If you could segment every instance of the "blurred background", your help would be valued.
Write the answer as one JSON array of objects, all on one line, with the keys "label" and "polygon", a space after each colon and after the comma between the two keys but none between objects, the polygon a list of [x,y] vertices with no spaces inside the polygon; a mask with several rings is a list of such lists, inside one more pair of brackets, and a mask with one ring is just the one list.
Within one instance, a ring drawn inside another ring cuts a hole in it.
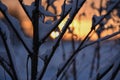
[{"label": "blurred background", "polygon": [[[72,54],[90,30],[92,25],[92,19],[94,15],[99,16],[106,14],[111,4],[112,4],[116,1],[114,0],[86,0],[85,4],[82,7],[70,25],[69,28],[64,35],[60,43],[60,45],[56,51],[54,56],[43,79],[44,80],[48,80],[54,76],[57,71],[59,66]],[[99,61],[99,68],[112,61],[116,55],[120,53],[120,35],[118,35],[108,40],[90,46],[80,51],[78,55],[73,63],[66,72],[62,78],[62,80],[89,80],[89,78],[94,76],[97,72],[98,65],[97,64]],[[102,21],[91,35],[89,38],[89,40],[86,44],[94,41],[98,39],[111,34],[120,30],[120,4]],[[18,1],[19,0],[10,0],[12,1],[6,0],[1,0],[8,8],[10,15],[14,17],[18,21],[21,28],[24,33],[25,36],[31,41],[31,40],[33,36],[33,27],[31,22],[20,5]],[[28,56],[26,51],[21,44],[19,40],[14,33],[10,29],[11,40],[15,54],[16,65],[18,66],[20,76],[22,77],[22,80],[26,80],[26,71],[25,67],[26,67],[27,56]],[[51,21],[55,22],[54,21],[60,18],[60,15],[62,11],[62,6],[64,2],[64,0],[53,0],[53,2],[48,8],[48,4],[49,0],[40,0],[42,1],[41,5],[47,10],[57,15],[57,17],[49,17],[45,16],[45,18],[44,22]],[[53,31],[50,36],[48,40],[40,47],[39,51],[42,55],[43,54],[51,50],[51,48],[55,43],[55,41],[63,27],[67,19],[67,17],[59,24],[58,29],[60,30]],[[10,78],[0,65],[0,80],[5,80],[5,75],[7,80],[10,80]],[[0,56],[4,57],[6,52],[2,41],[0,37]],[[0,21],[4,22],[7,26],[9,26],[8,22],[5,19],[1,13],[0,14]],[[31,5],[34,0],[24,0],[24,4],[29,5]],[[39,66],[39,71],[42,69],[41,66],[43,62],[40,59]],[[109,80],[108,77],[109,77],[111,73],[108,74],[108,75],[103,78],[103,80]],[[120,80],[120,71],[119,73],[116,77],[115,80]],[[70,3],[74,0],[66,0],[66,3]],[[43,33],[45,32],[40,32]],[[30,61],[29,64],[30,66]]]}]

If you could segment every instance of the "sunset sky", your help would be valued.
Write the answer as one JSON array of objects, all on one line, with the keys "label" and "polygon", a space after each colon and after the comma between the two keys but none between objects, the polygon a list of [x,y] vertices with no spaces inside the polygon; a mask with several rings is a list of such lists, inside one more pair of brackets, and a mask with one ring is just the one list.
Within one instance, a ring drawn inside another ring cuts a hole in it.
[{"label": "sunset sky", "polygon": [[[100,6],[107,9],[107,6],[106,5],[108,0],[103,0],[102,5],[99,4],[101,0],[87,0],[76,16],[72,23],[71,22],[70,28],[76,36],[76,40],[83,39],[87,34],[90,30],[92,23],[92,16],[95,15],[100,16],[99,10],[100,8]],[[23,30],[26,35],[32,37],[33,33],[33,28],[32,24],[24,12],[17,0],[13,0],[15,4],[13,6],[13,2],[7,2],[6,0],[2,0],[4,4],[5,3],[8,7],[8,9],[11,15],[17,18],[20,22],[21,26]],[[112,25],[113,26],[113,24],[115,24],[114,26],[116,26],[114,29],[114,30],[109,29],[102,32],[101,36],[104,36],[112,33],[118,30],[118,27],[117,26],[120,25],[120,23],[114,23],[114,22],[113,19],[113,18],[117,20],[115,21],[120,21],[120,19],[117,14],[118,10],[115,15],[113,15],[111,19],[109,19],[106,21],[105,22],[106,24],[104,25],[106,28]],[[64,0],[58,0],[53,3],[53,4],[56,8],[57,13],[55,14],[60,15],[62,10],[61,8]],[[64,36],[63,39],[66,40],[71,40],[71,38],[72,34],[67,31]],[[51,36],[51,38],[55,38],[61,33],[57,32],[53,32]],[[66,20],[67,20],[67,17],[66,19],[62,21],[62,23],[58,26],[61,31],[63,26],[64,25]],[[32,0],[24,0],[24,3],[28,5],[29,5],[34,1]],[[54,13],[54,10],[52,6],[51,6],[47,9],[51,12]],[[104,9],[101,11],[101,15],[103,15],[107,13],[108,12]],[[95,33],[91,38],[91,40],[93,40],[97,39],[97,37]],[[45,7],[43,8],[46,8],[47,4],[46,5],[45,0],[42,0],[43,3],[41,4]],[[46,19],[48,19],[52,20],[51,17],[47,17]],[[112,14],[113,13],[109,14],[112,15]],[[17,6],[17,10],[16,8]],[[115,10],[114,11],[115,13]]]}]

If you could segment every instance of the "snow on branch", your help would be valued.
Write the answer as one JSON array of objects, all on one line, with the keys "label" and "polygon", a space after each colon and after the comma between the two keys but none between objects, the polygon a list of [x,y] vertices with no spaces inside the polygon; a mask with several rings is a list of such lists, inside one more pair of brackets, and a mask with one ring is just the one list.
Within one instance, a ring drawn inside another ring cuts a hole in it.
[{"label": "snow on branch", "polygon": [[[80,8],[77,9],[77,7],[70,10],[70,14],[71,12],[70,16],[67,21],[63,28],[61,33],[58,38],[54,46],[53,45],[53,50],[50,54],[50,57],[49,55],[48,61],[44,67],[42,71],[40,77],[39,75],[39,80],[40,78],[41,80],[44,75],[46,71],[48,65],[54,55],[55,52],[59,45],[59,43],[61,40],[67,29],[72,22],[76,14],[77,14],[79,10],[86,0],[84,1],[82,1],[84,2],[80,4]],[[62,70],[60,73],[61,75]],[[75,1],[74,4],[76,3]],[[78,10],[75,10],[76,9]],[[64,68],[65,68],[65,67],[64,66]],[[57,77],[58,77],[58,76],[57,75]]]},{"label": "snow on branch", "polygon": [[39,8],[40,14],[46,16],[55,17],[56,15],[50,12],[45,10],[43,6],[40,5]]},{"label": "snow on branch", "polygon": [[[64,70],[68,65],[69,67],[69,64],[71,64],[73,59],[75,58],[79,51],[82,51],[80,50],[84,48],[82,46],[84,42],[90,33],[94,30],[96,25],[97,25],[110,13],[115,7],[115,5],[116,7],[118,3],[116,2],[120,2],[120,0],[119,0],[115,2],[117,3],[114,4],[114,6],[112,6],[112,10],[109,10],[107,14],[99,17],[96,17],[94,16],[93,20],[98,20],[93,22],[96,22],[94,23],[93,23],[92,27],[90,31],[87,35],[86,37],[76,50],[74,52],[72,56],[70,56],[66,63],[64,65],[62,69],[58,74],[58,78],[60,75]],[[120,32],[118,32],[113,34],[110,36],[114,36],[120,33]],[[110,37],[108,36],[104,38],[108,39]],[[84,2],[84,1],[83,0],[83,2]],[[81,3],[81,5],[82,5],[82,4]],[[99,41],[99,40],[98,39],[98,41]]]},{"label": "snow on branch", "polygon": [[[66,12],[67,13],[60,17],[60,19],[50,24],[46,24],[42,22],[40,19],[39,25],[42,29],[44,26],[41,26],[41,25],[45,25],[46,27],[48,29],[46,30],[47,32],[44,33],[44,34],[42,33],[44,36],[41,36],[41,38],[40,38],[40,42],[44,42],[47,39],[51,32],[54,31],[58,26],[64,19],[69,13],[72,10],[70,9],[68,12]],[[41,18],[40,18],[41,19]],[[45,29],[44,29],[45,30]],[[49,29],[49,30],[48,30]],[[48,31],[47,30],[48,30]]]},{"label": "snow on branch", "polygon": [[0,6],[1,4],[0,9],[1,11],[4,16],[9,23],[11,27],[15,33],[22,43],[30,55],[32,53],[31,49],[32,51],[31,47],[32,48],[30,40],[27,38],[26,38],[21,29],[20,26],[19,22],[13,17],[10,15],[9,14],[7,10],[5,9],[7,8],[4,4],[0,2]]},{"label": "snow on branch", "polygon": [[32,22],[32,10],[34,9],[33,5],[30,6],[24,5],[23,0],[18,0],[18,1],[24,10],[27,15]]},{"label": "snow on branch", "polygon": [[[14,59],[15,59],[15,55],[12,44],[11,45],[10,37],[10,33],[8,29],[7,30],[7,26],[5,26],[1,21],[2,26],[0,26],[0,35],[2,39],[7,53],[8,61],[10,61],[10,63],[11,67],[10,65],[13,75],[14,75],[14,79],[15,79],[19,80],[18,71],[17,70],[16,63]],[[4,27],[3,28],[3,26],[4,26]]]}]

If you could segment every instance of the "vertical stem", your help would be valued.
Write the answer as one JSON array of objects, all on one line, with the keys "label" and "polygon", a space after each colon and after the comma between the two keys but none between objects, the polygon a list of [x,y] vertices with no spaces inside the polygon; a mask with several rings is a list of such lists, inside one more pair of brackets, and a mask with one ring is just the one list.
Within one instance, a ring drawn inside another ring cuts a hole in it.
[{"label": "vertical stem", "polygon": [[6,73],[4,69],[4,77],[5,79],[3,80],[7,80],[6,77]]},{"label": "vertical stem", "polygon": [[[98,42],[97,45],[97,50],[96,48],[97,52],[96,54],[97,60],[97,65],[96,63],[97,68],[96,66],[96,72],[99,68],[100,64],[100,42]],[[98,34],[98,39],[100,39],[100,34]],[[99,77],[99,73],[97,76],[97,80]]]},{"label": "vertical stem", "polygon": [[[74,80],[77,80],[77,76],[76,67],[76,58],[74,58],[73,63],[73,74]],[[72,32],[72,44],[73,54],[75,51],[75,44],[73,30]]]},{"label": "vertical stem", "polygon": [[[100,42],[98,42],[97,45],[97,49],[98,53],[96,54],[97,58],[97,71],[99,69],[100,63]],[[100,40],[100,33],[98,36]]]},{"label": "vertical stem", "polygon": [[[97,65],[96,63],[97,67],[96,70],[98,70],[100,65],[100,42],[98,42],[97,45],[97,51],[96,55],[97,59]],[[103,11],[102,6],[103,0],[100,1],[100,7],[99,14],[101,17],[102,13],[102,9]],[[102,37],[100,36],[102,31],[100,30],[101,31],[97,33],[98,39],[100,39]],[[99,27],[103,28],[102,27],[101,22]],[[98,73],[97,78],[98,80],[99,75]]]},{"label": "vertical stem", "polygon": [[33,35],[33,54],[31,58],[31,80],[35,80],[37,75],[38,59],[39,49],[38,42],[39,44],[39,30],[38,32],[39,28],[39,0],[35,0],[35,5],[36,7],[34,11],[33,9],[32,22],[34,27],[33,28],[33,32],[34,30]]},{"label": "vertical stem", "polygon": [[[63,61],[67,60],[66,59],[65,49],[64,46],[63,41],[61,41],[62,48],[63,54]],[[67,72],[66,70],[63,74],[63,75],[60,80],[62,80],[63,77],[65,77],[65,80],[68,80]]]},{"label": "vertical stem", "polygon": [[74,59],[73,62],[73,74],[74,80],[77,80],[77,76],[76,65],[76,59]]},{"label": "vertical stem", "polygon": [[93,74],[94,67],[95,59],[96,51],[93,55],[92,61],[91,65],[90,70],[89,78],[92,78]]},{"label": "vertical stem", "polygon": [[80,48],[82,47],[86,40],[93,30],[91,29],[84,39],[80,44],[78,47],[68,59],[61,69],[57,72],[57,78],[59,78],[59,77],[66,68],[67,66],[71,66],[70,65],[73,61],[79,51]]}]

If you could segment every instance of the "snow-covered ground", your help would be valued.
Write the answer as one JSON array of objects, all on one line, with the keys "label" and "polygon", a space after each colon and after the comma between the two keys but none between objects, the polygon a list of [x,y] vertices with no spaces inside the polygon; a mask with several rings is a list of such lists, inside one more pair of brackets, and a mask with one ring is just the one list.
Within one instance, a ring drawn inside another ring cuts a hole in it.
[{"label": "snow-covered ground", "polygon": [[[76,57],[77,63],[77,76],[78,80],[89,80],[90,69],[93,57],[93,55],[95,52],[96,45],[91,45],[93,46],[90,46],[80,51],[78,56]],[[109,63],[111,63],[111,62],[116,55],[120,52],[119,47],[120,49],[120,44],[119,44],[114,41],[105,41],[101,43],[100,52],[100,69],[103,65],[104,66]],[[16,64],[18,68],[17,68],[21,78],[23,78],[20,80],[26,80],[26,64],[27,56],[26,52],[27,53],[23,46],[20,43],[19,45],[15,45],[14,47],[15,53],[15,59],[13,60],[16,60]],[[45,75],[43,79],[44,80],[50,80],[55,74],[58,69],[59,65],[63,62],[63,49],[61,45],[60,45],[56,51],[54,56],[51,62],[50,61],[50,66],[49,66]],[[71,41],[63,41],[63,44],[67,58],[69,57],[72,52],[72,48]],[[40,47],[40,52],[41,54],[45,52],[46,50],[51,48],[54,43],[54,41],[51,41],[47,42]],[[4,71],[0,66],[0,80],[4,80],[5,78],[4,76],[7,76],[6,72],[5,74]],[[70,70],[68,74],[69,79],[72,80],[73,80],[72,71]],[[3,47],[0,47],[0,51],[1,55],[3,53],[4,55],[4,51],[5,51]],[[41,65],[42,67],[43,63],[40,59],[39,68],[39,72],[41,69]],[[108,80],[109,75],[102,79],[104,80]],[[119,74],[116,79],[116,80],[120,80],[120,74]],[[80,42],[76,42],[76,44],[75,42],[76,48]],[[10,78],[9,77],[5,77],[8,79],[6,80],[10,80]],[[94,69],[94,74],[96,74],[95,70]],[[30,62],[29,65],[30,67]]]}]

